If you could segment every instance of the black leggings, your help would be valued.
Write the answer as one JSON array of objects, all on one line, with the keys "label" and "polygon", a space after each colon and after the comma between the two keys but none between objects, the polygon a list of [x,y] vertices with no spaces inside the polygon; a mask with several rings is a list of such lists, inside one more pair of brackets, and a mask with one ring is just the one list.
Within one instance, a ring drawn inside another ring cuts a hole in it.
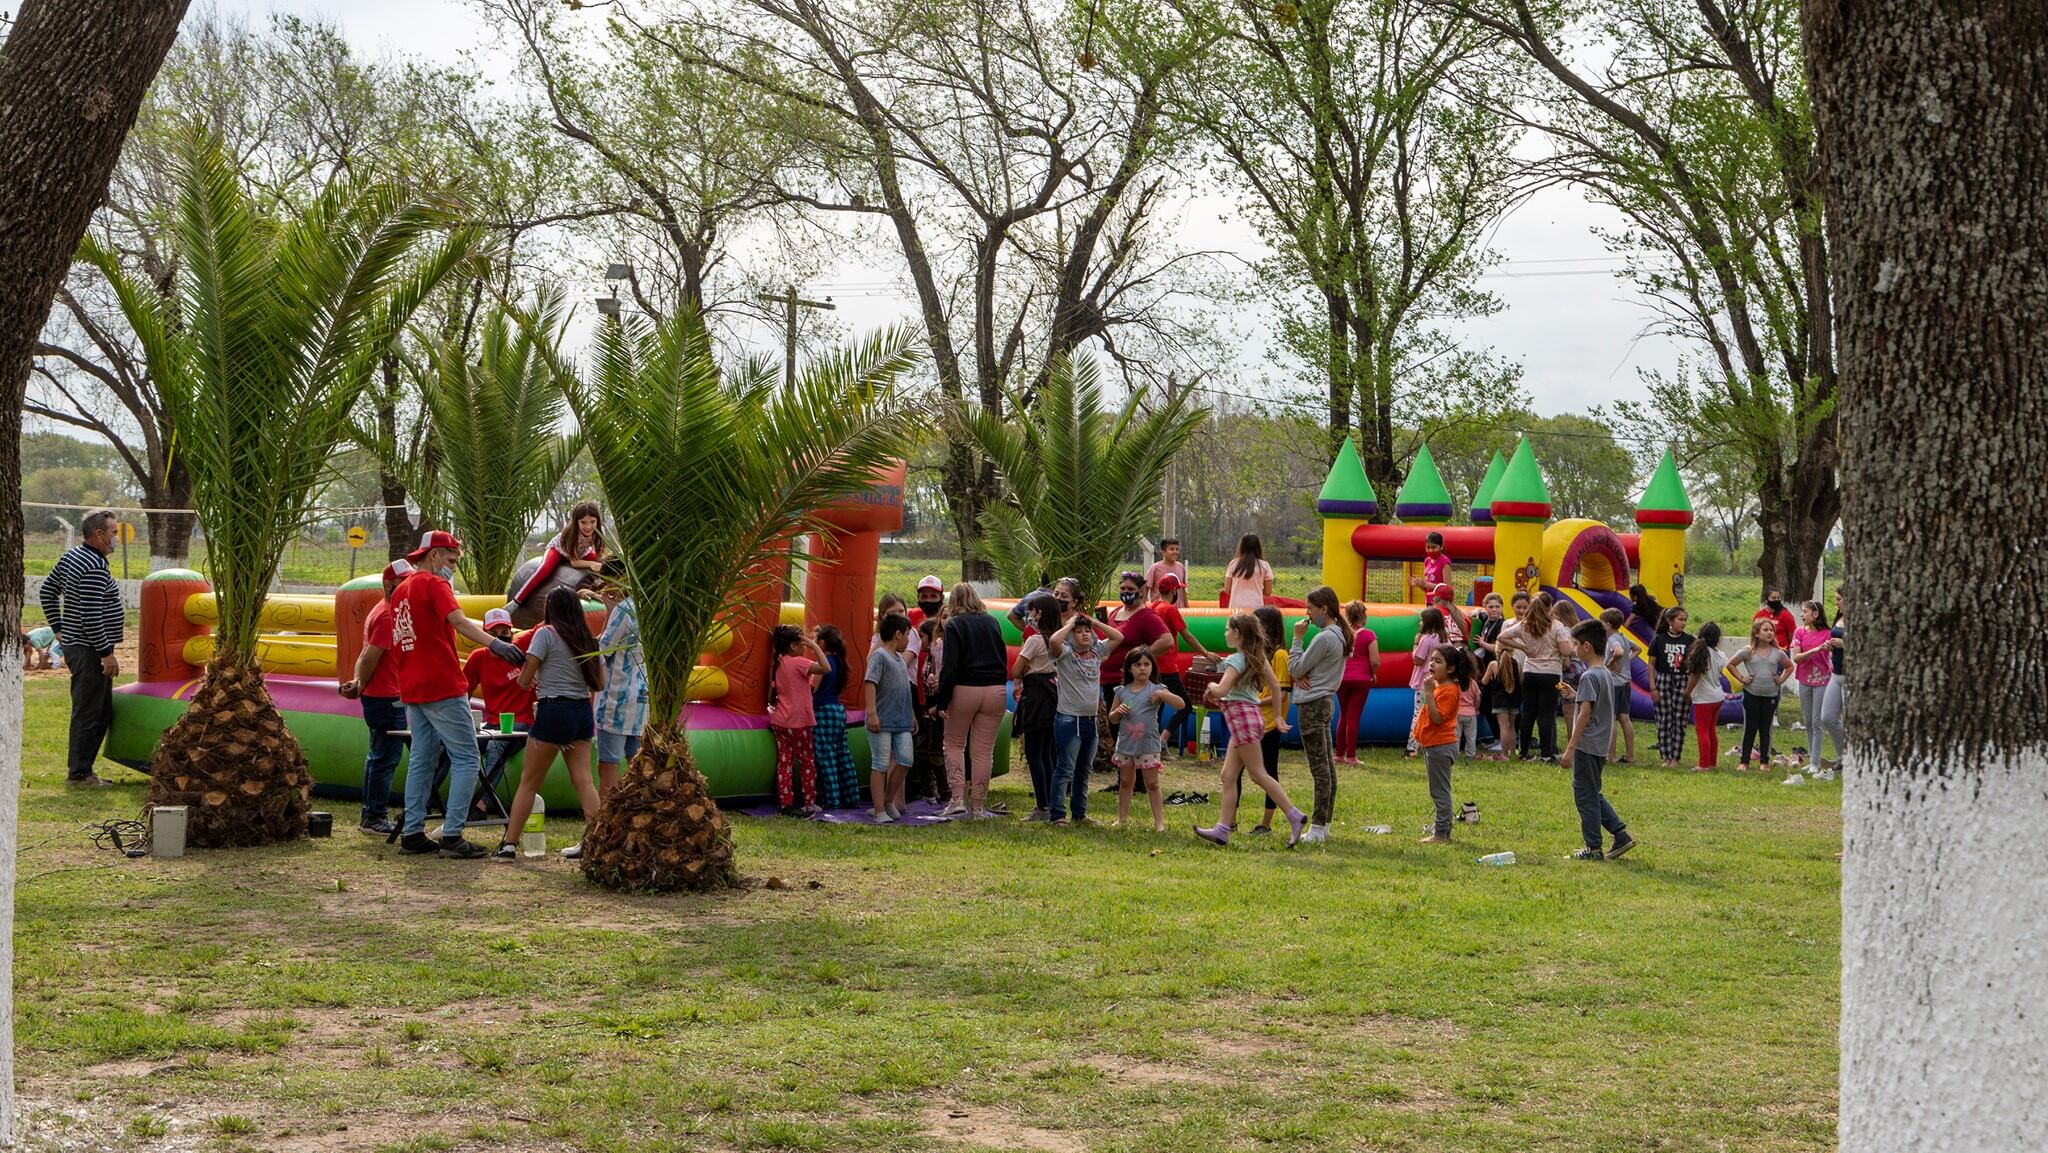
[{"label": "black leggings", "polygon": [[1520,698],[1517,739],[1519,756],[1527,757],[1531,754],[1532,738],[1540,731],[1542,756],[1555,758],[1558,754],[1557,733],[1560,675],[1524,671],[1519,678]]},{"label": "black leggings", "polygon": [[[1263,765],[1269,775],[1277,781],[1281,743],[1281,735],[1276,728],[1264,732],[1261,741],[1261,749]],[[1245,783],[1249,774],[1240,774],[1237,785],[1238,797],[1242,799]],[[1277,806],[1270,796],[1265,796],[1265,812],[1269,815],[1276,810]]]},{"label": "black leggings", "polygon": [[1772,732],[1775,716],[1780,700],[1779,696],[1765,696],[1743,691],[1744,730],[1740,747],[1740,763],[1748,765],[1753,745],[1760,742],[1762,760],[1767,763],[1772,758]]}]

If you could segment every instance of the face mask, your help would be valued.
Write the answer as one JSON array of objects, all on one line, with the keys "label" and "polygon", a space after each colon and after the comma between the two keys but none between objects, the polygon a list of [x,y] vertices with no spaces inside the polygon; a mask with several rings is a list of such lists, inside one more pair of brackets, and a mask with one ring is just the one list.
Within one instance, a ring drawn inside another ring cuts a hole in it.
[{"label": "face mask", "polygon": [[454,571],[453,567],[445,569],[438,569],[434,570],[434,575],[452,585]]},{"label": "face mask", "polygon": [[1134,590],[1124,590],[1119,593],[1121,601],[1126,607],[1136,605],[1140,594]]},{"label": "face mask", "polygon": [[940,610],[942,602],[938,600],[921,600],[918,603],[920,609],[927,617],[937,615]]},{"label": "face mask", "polygon": [[1774,612],[1780,611],[1784,608],[1782,599],[1773,598],[1767,602],[1770,609]]}]

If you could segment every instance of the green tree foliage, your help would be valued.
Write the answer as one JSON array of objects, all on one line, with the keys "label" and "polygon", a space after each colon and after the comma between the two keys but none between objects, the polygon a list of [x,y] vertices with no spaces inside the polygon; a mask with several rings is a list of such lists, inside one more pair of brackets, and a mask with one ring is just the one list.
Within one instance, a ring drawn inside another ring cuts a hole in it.
[{"label": "green tree foliage", "polygon": [[1472,421],[1453,426],[1431,440],[1432,452],[1462,518],[1469,514],[1469,506],[1494,451],[1511,458],[1519,436],[1528,435],[1543,471],[1556,517],[1587,517],[1623,527],[1631,525],[1638,486],[1637,458],[1615,438],[1613,428],[1599,415],[1562,414],[1546,417],[1515,410],[1489,421]]}]

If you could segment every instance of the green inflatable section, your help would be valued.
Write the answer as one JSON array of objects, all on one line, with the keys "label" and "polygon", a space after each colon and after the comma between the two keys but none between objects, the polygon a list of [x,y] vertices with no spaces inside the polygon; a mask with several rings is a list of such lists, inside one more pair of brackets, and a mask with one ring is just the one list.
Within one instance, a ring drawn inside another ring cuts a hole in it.
[{"label": "green inflatable section", "polygon": [[[1419,613],[1406,613],[1396,616],[1371,616],[1366,625],[1377,635],[1381,652],[1404,652],[1412,650],[1419,624]],[[1220,615],[1185,616],[1190,631],[1209,652],[1229,652],[1223,638],[1228,619]],[[1001,621],[1006,643],[1014,647],[1022,643],[1022,633],[1004,616]],[[1303,615],[1298,611],[1283,610],[1287,639],[1291,647],[1293,626]],[[1193,647],[1183,642],[1179,645],[1182,651],[1193,652]],[[1318,630],[1312,625],[1306,636],[1313,637]]]}]

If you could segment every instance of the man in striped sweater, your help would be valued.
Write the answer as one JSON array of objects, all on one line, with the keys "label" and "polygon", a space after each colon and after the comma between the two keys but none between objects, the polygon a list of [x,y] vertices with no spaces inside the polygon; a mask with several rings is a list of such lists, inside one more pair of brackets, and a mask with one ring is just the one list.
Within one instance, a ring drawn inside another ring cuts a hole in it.
[{"label": "man in striped sweater", "polygon": [[93,769],[111,725],[113,710],[113,679],[120,671],[115,651],[125,632],[125,614],[121,593],[110,572],[106,557],[112,553],[120,526],[114,512],[95,509],[82,520],[83,542],[65,552],[43,582],[39,600],[48,624],[61,644],[71,679],[72,707],[67,761],[69,785],[98,788],[107,784]]}]

